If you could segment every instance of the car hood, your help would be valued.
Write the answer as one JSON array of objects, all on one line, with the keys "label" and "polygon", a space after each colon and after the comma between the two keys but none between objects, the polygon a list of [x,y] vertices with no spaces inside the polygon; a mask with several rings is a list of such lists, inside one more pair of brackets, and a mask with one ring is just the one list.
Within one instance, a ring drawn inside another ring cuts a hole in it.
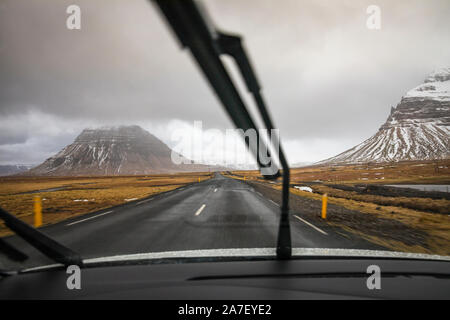
[{"label": "car hood", "polygon": [[[241,248],[237,249],[218,249],[153,252],[129,254],[108,256],[83,259],[83,264],[88,267],[100,264],[130,263],[149,262],[156,262],[164,260],[191,259],[200,260],[204,259],[213,260],[215,258],[223,260],[239,260],[246,259],[251,260],[260,258],[264,259],[276,259],[276,248]],[[450,256],[434,255],[428,254],[375,250],[351,249],[321,248],[292,248],[292,258],[312,258],[316,257],[327,258],[375,258],[425,260],[431,260],[450,261]],[[50,264],[21,270],[21,273],[26,272],[40,271],[63,266],[62,264]]]}]

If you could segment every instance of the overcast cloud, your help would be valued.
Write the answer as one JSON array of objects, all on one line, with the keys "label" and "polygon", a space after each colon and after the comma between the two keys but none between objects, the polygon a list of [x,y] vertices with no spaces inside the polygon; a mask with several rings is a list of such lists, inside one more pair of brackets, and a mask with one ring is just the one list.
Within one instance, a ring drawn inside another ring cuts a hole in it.
[{"label": "overcast cloud", "polygon": [[[152,5],[147,0],[35,0],[0,0],[0,164],[39,163],[69,143],[86,127],[117,124],[140,124],[172,147],[177,143],[171,140],[171,132],[178,126],[192,126],[195,120],[202,120],[204,128],[232,128],[231,123],[187,52],[182,50]],[[422,82],[428,73],[450,63],[450,2],[446,0],[349,1],[253,0],[206,0],[206,6],[217,26],[242,35],[263,88],[268,105],[281,134],[290,162],[317,161],[343,151],[373,134],[386,119],[391,106],[395,106],[406,92]],[[66,25],[66,7],[74,3],[81,7],[82,30],[67,30]],[[382,29],[375,31],[366,29],[366,9],[372,3],[381,7]],[[237,75],[231,64],[226,61],[233,75]],[[237,79],[241,89],[245,92],[241,80]]]}]

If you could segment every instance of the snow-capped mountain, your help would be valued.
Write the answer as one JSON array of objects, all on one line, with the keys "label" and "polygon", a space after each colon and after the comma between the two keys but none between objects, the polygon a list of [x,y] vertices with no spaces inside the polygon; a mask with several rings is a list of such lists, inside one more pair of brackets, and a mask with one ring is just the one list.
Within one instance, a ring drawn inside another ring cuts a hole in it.
[{"label": "snow-capped mountain", "polygon": [[450,68],[444,68],[429,75],[422,84],[407,92],[396,107],[392,109],[387,121],[382,125],[376,134],[360,144],[334,157],[319,162],[319,164],[328,163],[352,163],[375,162],[385,162],[409,160],[425,160],[450,158],[449,128],[450,124]]},{"label": "snow-capped mountain", "polygon": [[96,129],[86,129],[70,144],[38,166],[23,174],[30,175],[56,175],[60,176],[81,175],[131,175],[186,171],[208,171],[212,167],[198,164],[185,164],[177,165],[172,162],[171,155],[172,150],[156,137],[138,126],[119,126],[117,127],[104,127]]}]

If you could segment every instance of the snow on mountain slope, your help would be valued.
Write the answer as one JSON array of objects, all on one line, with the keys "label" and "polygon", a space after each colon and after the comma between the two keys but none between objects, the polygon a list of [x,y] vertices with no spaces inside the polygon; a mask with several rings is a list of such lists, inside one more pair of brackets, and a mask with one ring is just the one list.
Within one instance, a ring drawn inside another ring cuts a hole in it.
[{"label": "snow on mountain slope", "polygon": [[120,126],[118,127],[104,127],[96,129],[86,129],[77,137],[73,143],[65,147],[59,152],[40,165],[23,174],[28,175],[56,175],[60,176],[83,175],[130,175],[186,171],[208,171],[210,167],[198,164],[187,164],[175,165],[171,159],[171,149],[156,137],[138,126]]},{"label": "snow on mountain slope", "polygon": [[409,99],[430,99],[438,101],[446,102],[450,101],[450,68],[443,68],[438,71],[434,72],[428,76],[424,83],[411,90],[406,94],[404,98]]},{"label": "snow on mountain slope", "polygon": [[396,108],[392,108],[388,119],[380,128],[376,134],[360,144],[334,157],[319,162],[319,164],[330,163],[352,163],[375,162],[385,162],[409,160],[421,160],[444,159],[450,157],[450,145],[449,141],[450,125],[450,68],[443,68],[427,76],[424,83],[407,92]]}]

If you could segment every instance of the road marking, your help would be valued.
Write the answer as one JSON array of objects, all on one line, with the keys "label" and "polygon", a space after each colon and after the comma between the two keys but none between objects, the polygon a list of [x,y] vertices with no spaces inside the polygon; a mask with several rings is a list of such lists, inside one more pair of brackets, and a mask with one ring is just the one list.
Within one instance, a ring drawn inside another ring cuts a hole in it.
[{"label": "road marking", "polygon": [[219,189],[215,188],[214,192],[215,192]]},{"label": "road marking", "polygon": [[262,197],[264,196],[260,193],[261,192],[256,191],[256,193]]},{"label": "road marking", "polygon": [[329,235],[326,232],[317,227],[312,224],[301,218],[296,215],[292,215],[296,218],[313,228],[319,232],[325,235]]},{"label": "road marking", "polygon": [[105,215],[110,213],[114,211],[108,211],[103,213],[102,213],[95,216],[94,216],[84,219],[74,222],[73,222],[65,225],[68,226],[74,225],[76,224],[89,220]]},{"label": "road marking", "polygon": [[150,198],[139,202],[137,202],[137,205],[148,202],[149,201],[153,199],[154,198]]},{"label": "road marking", "polygon": [[201,215],[199,214],[202,212],[206,205],[204,204],[196,211],[195,216]]},{"label": "road marking", "polygon": [[273,201],[274,200],[269,199],[269,201],[273,203],[275,205],[279,207],[280,205]]}]

